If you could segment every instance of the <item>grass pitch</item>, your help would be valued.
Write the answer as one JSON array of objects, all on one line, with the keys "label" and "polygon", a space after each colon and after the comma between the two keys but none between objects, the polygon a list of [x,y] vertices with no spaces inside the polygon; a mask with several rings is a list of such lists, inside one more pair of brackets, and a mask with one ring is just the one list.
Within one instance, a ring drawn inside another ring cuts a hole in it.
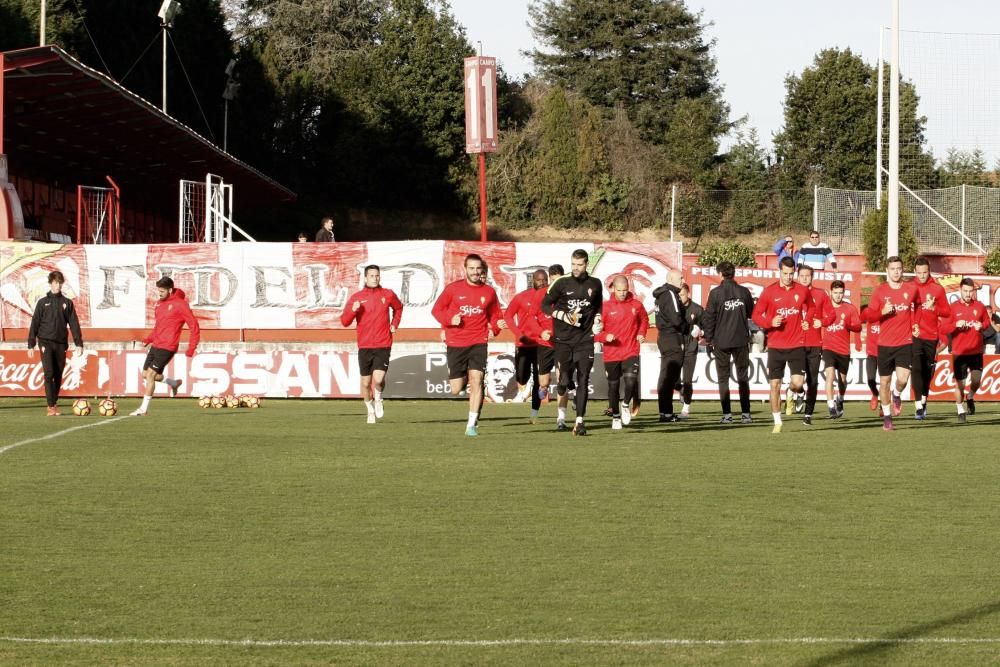
[{"label": "grass pitch", "polygon": [[[933,404],[928,422],[913,422],[909,405],[893,433],[884,433],[866,405],[852,404],[840,423],[818,415],[814,427],[788,417],[783,435],[772,436],[766,407],[755,404],[755,425],[719,427],[717,403],[697,403],[690,422],[658,425],[651,402],[629,428],[615,433],[594,402],[586,439],[553,432],[553,405],[531,426],[525,405],[487,405],[478,438],[464,437],[465,406],[457,402],[387,402],[385,422],[368,427],[360,401],[267,401],[260,410],[202,410],[194,400],[154,399],[149,416],[112,421],[98,416],[46,418],[41,400],[0,400],[0,663],[7,664],[712,664],[967,664],[1000,662],[1000,601],[996,557],[1000,549],[1000,460],[997,433],[1000,407],[984,403],[968,425],[958,425],[951,406]],[[124,399],[123,415],[138,404]]]}]

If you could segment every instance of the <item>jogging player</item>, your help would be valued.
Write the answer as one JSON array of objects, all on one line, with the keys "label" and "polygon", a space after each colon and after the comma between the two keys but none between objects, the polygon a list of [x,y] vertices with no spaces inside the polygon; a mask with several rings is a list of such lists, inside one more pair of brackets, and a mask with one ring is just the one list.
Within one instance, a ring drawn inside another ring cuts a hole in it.
[{"label": "jogging player", "polygon": [[[633,401],[639,394],[640,346],[644,342],[648,327],[648,316],[642,303],[630,292],[627,278],[619,274],[612,283],[612,295],[602,306],[603,331],[594,338],[603,344],[603,360],[608,383],[608,402],[612,415],[612,430],[618,430],[631,422],[631,408]],[[624,398],[620,401],[619,388],[624,382]]]},{"label": "jogging player", "polygon": [[[880,398],[883,420],[883,430],[893,431],[892,417],[901,413],[901,393],[909,382],[912,354],[912,339],[919,336],[919,326],[914,320],[914,309],[918,302],[919,296],[915,285],[902,283],[903,265],[898,255],[887,258],[886,281],[874,290],[864,315],[870,321],[875,321],[881,324],[878,343],[878,371],[880,383]],[[894,385],[890,386],[894,372],[896,381]]]},{"label": "jogging player", "polygon": [[[563,277],[551,284],[542,304],[542,311],[553,317],[553,331],[555,342],[555,357],[559,374],[557,390],[561,399],[568,391],[568,380],[575,377],[577,389],[575,400],[576,414],[573,435],[587,436],[584,420],[589,394],[589,378],[594,359],[594,335],[601,330],[601,311],[603,303],[603,290],[600,280],[587,274],[589,255],[584,249],[577,249],[571,255],[571,274]],[[557,419],[557,431],[567,430],[564,407],[559,407]]]},{"label": "jogging player", "polygon": [[518,397],[522,396],[530,390],[531,413],[530,418],[532,422],[537,418],[542,398],[539,388],[539,343],[532,337],[529,323],[539,309],[548,287],[548,274],[543,268],[532,273],[532,286],[514,296],[504,313],[504,319],[513,334],[515,342],[515,379],[518,386]]},{"label": "jogging player", "polygon": [[141,405],[131,416],[146,416],[155,388],[155,382],[162,382],[167,385],[171,396],[176,396],[181,380],[164,377],[164,372],[179,347],[180,335],[186,323],[189,331],[189,339],[186,356],[190,358],[194,356],[200,339],[200,327],[187,302],[185,293],[179,289],[175,289],[173,281],[170,277],[162,277],[156,283],[158,301],[154,309],[154,329],[143,341],[144,345],[150,347],[143,366],[144,394]]},{"label": "jogging player", "polygon": [[487,362],[487,341],[506,328],[495,290],[485,283],[485,264],[478,254],[468,254],[464,261],[465,278],[453,282],[446,286],[432,308],[432,315],[444,326],[449,372],[449,382],[452,395],[458,396],[464,386],[468,391],[469,409],[466,436],[478,436],[478,419],[484,400],[484,378]]},{"label": "jogging player", "polygon": [[[823,355],[823,329],[833,322],[833,312],[829,296],[824,290],[813,286],[813,268],[807,265],[801,265],[798,272],[798,282],[809,291],[812,304],[805,336],[806,373],[805,378],[806,386],[804,424],[811,425],[817,399],[820,380],[820,368]],[[788,407],[786,403],[786,414],[790,414]]]},{"label": "jogging player", "polygon": [[66,360],[68,345],[67,327],[71,331],[77,354],[82,353],[83,345],[82,334],[73,301],[61,293],[66,279],[61,271],[51,271],[48,276],[49,292],[36,303],[28,333],[27,346],[31,356],[36,345],[40,348],[47,405],[47,416],[59,416],[58,402]]},{"label": "jogging player", "polygon": [[404,305],[393,291],[380,286],[380,267],[373,264],[365,267],[364,272],[365,287],[348,298],[341,316],[341,323],[345,328],[357,321],[358,362],[361,376],[361,392],[367,413],[367,424],[373,424],[384,416],[383,393],[386,375],[389,365],[393,337],[399,325]]},{"label": "jogging player", "polygon": [[[842,417],[847,384],[847,374],[850,368],[851,358],[851,332],[861,332],[862,324],[859,311],[851,303],[844,301],[846,285],[840,280],[834,280],[831,284],[831,305],[832,321],[825,327],[822,339],[822,351],[825,377],[828,412],[831,419],[836,419]],[[837,394],[833,393],[835,379],[837,384]]]},{"label": "jogging player", "polygon": [[912,338],[912,387],[915,398],[915,419],[922,420],[926,417],[927,400],[936,362],[937,347],[941,333],[942,325],[952,314],[944,288],[930,276],[929,260],[925,257],[921,256],[916,259],[914,268],[915,282],[918,298],[914,319],[919,326],[919,335]]},{"label": "jogging player", "polygon": [[975,282],[970,278],[963,278],[960,284],[960,300],[951,304],[951,318],[945,325],[945,333],[951,333],[951,351],[953,358],[955,385],[954,395],[959,422],[966,422],[966,411],[973,416],[976,410],[974,397],[980,386],[984,360],[984,345],[982,332],[990,327],[990,317],[985,306],[975,298]]},{"label": "jogging player", "polygon": [[721,423],[726,424],[732,423],[730,391],[729,385],[733,367],[737,382],[741,412],[741,423],[752,424],[750,396],[749,371],[750,364],[749,349],[751,338],[749,322],[754,306],[750,290],[734,281],[735,267],[731,262],[723,261],[716,268],[722,279],[721,284],[710,291],[703,319],[705,342],[713,349],[722,413]]},{"label": "jogging player", "polygon": [[864,322],[864,315],[862,315],[863,327],[865,334],[865,348],[866,354],[865,375],[867,384],[871,392],[870,409],[875,412],[879,411],[879,404],[878,351],[878,339],[881,327],[879,322]]},{"label": "jogging player", "polygon": [[770,402],[774,424],[772,433],[779,434],[782,428],[780,388],[787,367],[791,377],[790,389],[795,393],[802,389],[806,369],[805,332],[809,325],[811,298],[808,289],[794,280],[795,262],[791,257],[783,257],[779,263],[779,281],[768,285],[759,297],[753,313],[753,321],[767,332],[768,348],[767,364],[770,387]]}]

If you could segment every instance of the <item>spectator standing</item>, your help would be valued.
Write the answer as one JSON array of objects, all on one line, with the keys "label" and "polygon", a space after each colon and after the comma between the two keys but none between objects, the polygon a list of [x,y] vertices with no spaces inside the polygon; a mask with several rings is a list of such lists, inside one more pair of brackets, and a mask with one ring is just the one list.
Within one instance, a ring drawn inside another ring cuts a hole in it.
[{"label": "spectator standing", "polygon": [[821,241],[819,232],[814,230],[810,234],[808,242],[802,245],[797,255],[796,266],[807,266],[811,268],[815,271],[824,271],[828,260],[833,271],[837,271],[837,266],[836,257],[828,244]]},{"label": "spectator standing", "polygon": [[318,231],[315,237],[316,242],[335,242],[334,231],[334,220],[330,217],[324,217],[321,222],[321,227]]}]

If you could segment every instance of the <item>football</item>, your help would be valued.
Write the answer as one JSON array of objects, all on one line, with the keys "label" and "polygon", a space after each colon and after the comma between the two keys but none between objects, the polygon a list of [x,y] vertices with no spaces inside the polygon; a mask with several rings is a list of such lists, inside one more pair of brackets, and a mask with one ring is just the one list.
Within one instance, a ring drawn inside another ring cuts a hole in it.
[{"label": "football", "polygon": [[240,402],[239,398],[233,395],[228,395],[224,397],[225,403],[226,408],[236,408],[240,407]]},{"label": "football", "polygon": [[108,417],[116,415],[118,410],[116,402],[110,398],[105,398],[100,401],[98,405],[98,413],[102,416]]},{"label": "football", "polygon": [[249,407],[249,396],[245,395],[241,395],[237,397],[239,403],[239,407]]},{"label": "football", "polygon": [[72,411],[75,416],[86,416],[91,414],[91,408],[89,402],[85,399],[76,399],[72,405]]},{"label": "football", "polygon": [[211,407],[217,409],[225,407],[225,402],[223,398],[216,396],[212,396],[210,399],[210,403]]},{"label": "football", "polygon": [[211,408],[211,397],[207,396],[203,396],[198,399],[198,403],[199,407],[204,408]]},{"label": "football", "polygon": [[261,401],[260,397],[256,396],[249,395],[245,397],[246,407],[253,408],[259,408],[261,405]]}]

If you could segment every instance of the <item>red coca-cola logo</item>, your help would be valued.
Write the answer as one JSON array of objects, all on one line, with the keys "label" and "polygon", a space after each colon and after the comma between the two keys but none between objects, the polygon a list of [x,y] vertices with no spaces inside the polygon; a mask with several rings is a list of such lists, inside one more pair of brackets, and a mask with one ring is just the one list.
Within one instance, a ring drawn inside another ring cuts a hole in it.
[{"label": "red coca-cola logo", "polygon": [[[984,400],[1000,400],[1000,357],[987,357],[984,365],[980,387],[976,395],[977,399]],[[951,396],[955,386],[952,357],[945,357],[938,360],[928,396]]]},{"label": "red coca-cola logo", "polygon": [[6,363],[5,357],[0,356],[0,388],[9,390],[36,391],[44,386],[44,374],[41,362],[29,363]]}]

